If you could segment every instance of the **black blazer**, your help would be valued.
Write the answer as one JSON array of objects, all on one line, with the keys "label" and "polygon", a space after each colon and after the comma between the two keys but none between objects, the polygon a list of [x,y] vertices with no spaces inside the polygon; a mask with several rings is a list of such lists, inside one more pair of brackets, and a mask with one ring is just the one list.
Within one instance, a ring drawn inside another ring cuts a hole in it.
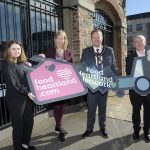
[{"label": "black blazer", "polygon": [[131,74],[132,66],[133,66],[133,62],[135,57],[138,57],[137,53],[135,52],[133,53],[128,56],[127,55],[126,62],[126,74],[129,75]]},{"label": "black blazer", "polygon": [[[115,56],[114,55],[113,48],[105,46],[106,47],[103,47],[102,51],[103,55],[102,53],[103,61],[103,67],[109,66],[112,71],[116,74],[118,74],[118,70],[116,64]],[[95,56],[93,52],[90,50],[94,50],[93,47],[94,46],[89,46],[91,47],[88,47],[84,49],[83,50],[81,60],[82,63],[86,63],[86,65],[90,67],[91,65],[91,67],[95,66],[96,68],[96,63]]]},{"label": "black blazer", "polygon": [[7,60],[4,60],[2,63],[2,73],[4,77],[6,84],[6,101],[8,106],[10,107],[14,106],[13,107],[19,108],[17,106],[24,103],[24,101],[28,100],[29,102],[28,93],[30,92],[26,76],[26,72],[23,69],[21,65],[22,64],[15,64]]}]

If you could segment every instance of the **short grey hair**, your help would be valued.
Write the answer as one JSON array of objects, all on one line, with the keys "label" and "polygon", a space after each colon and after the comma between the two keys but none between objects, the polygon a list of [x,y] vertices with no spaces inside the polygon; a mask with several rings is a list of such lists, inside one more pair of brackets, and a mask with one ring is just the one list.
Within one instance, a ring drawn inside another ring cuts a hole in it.
[{"label": "short grey hair", "polygon": [[135,35],[134,42],[136,38],[140,38],[144,46],[146,46],[146,38],[142,35],[137,35],[136,37]]}]

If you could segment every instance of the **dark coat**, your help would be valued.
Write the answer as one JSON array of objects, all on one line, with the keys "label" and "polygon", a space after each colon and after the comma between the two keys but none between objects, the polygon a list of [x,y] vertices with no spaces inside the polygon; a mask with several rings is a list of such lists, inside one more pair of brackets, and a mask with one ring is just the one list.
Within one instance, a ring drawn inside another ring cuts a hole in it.
[{"label": "dark coat", "polygon": [[137,53],[135,52],[133,53],[128,56],[127,55],[126,62],[126,74],[129,75],[131,74],[132,66],[133,66],[133,62],[135,57],[138,57]]},{"label": "dark coat", "polygon": [[[103,47],[102,53],[104,54],[102,54],[103,60],[103,66],[104,68],[108,66],[115,74],[118,74],[118,70],[116,64],[114,53],[112,48],[110,47],[105,47],[107,46]],[[95,66],[96,68],[96,62],[94,53],[92,52],[93,50],[93,46],[89,47],[88,47],[84,49],[83,50],[81,61],[82,62],[86,63],[86,65],[90,67],[91,65],[91,67]]]},{"label": "dark coat", "polygon": [[6,91],[6,99],[8,107],[12,107],[13,106],[17,108],[17,105],[22,105],[26,100],[30,101],[29,100],[28,96],[27,96],[29,92],[29,88],[26,76],[26,73],[22,68],[20,64],[15,64],[7,60],[4,60],[2,63],[2,71],[5,81],[7,90]]}]

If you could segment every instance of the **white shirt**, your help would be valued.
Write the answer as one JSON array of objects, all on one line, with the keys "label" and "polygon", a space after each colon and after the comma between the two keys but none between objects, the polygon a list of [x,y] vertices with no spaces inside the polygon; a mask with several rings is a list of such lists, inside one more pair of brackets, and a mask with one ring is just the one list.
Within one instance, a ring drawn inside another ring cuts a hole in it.
[{"label": "white shirt", "polygon": [[138,53],[140,52],[136,50],[136,52],[138,56],[138,57],[142,57],[145,56],[145,48],[144,50],[144,54]]},{"label": "white shirt", "polygon": [[[142,59],[141,61],[140,59],[136,61],[136,65],[135,65],[133,77],[137,77],[145,75],[144,74],[142,63]],[[144,48],[144,53],[142,54],[138,51],[136,49],[136,52],[138,56],[138,57],[142,57],[145,56],[145,50]]]},{"label": "white shirt", "polygon": [[98,48],[93,46],[95,54],[96,52],[97,54],[97,49],[99,49],[99,53],[103,52],[102,51],[102,48],[100,47]]}]

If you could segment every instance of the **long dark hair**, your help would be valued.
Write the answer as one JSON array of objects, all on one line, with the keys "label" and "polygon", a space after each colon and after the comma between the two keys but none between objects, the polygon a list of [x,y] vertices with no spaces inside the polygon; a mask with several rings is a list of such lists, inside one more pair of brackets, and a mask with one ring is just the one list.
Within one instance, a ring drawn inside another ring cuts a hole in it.
[{"label": "long dark hair", "polygon": [[4,54],[4,59],[6,59],[14,63],[16,63],[12,57],[10,53],[10,49],[11,45],[16,44],[18,44],[21,48],[21,55],[17,58],[17,62],[26,62],[27,60],[24,50],[23,45],[22,47],[22,43],[21,45],[18,41],[12,40],[10,41],[6,44],[6,48]]}]

